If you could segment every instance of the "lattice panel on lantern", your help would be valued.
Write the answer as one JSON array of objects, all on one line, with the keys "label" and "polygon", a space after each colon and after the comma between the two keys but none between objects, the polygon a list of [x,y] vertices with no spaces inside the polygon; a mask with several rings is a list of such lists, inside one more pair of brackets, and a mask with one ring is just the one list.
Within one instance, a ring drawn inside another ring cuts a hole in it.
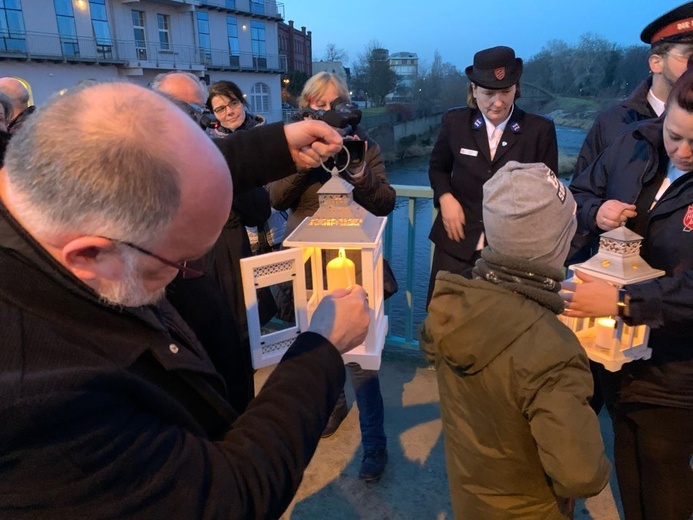
[{"label": "lattice panel on lantern", "polygon": [[[241,270],[253,367],[257,369],[278,363],[286,351],[301,332],[307,330],[308,324],[305,296],[306,291],[305,274],[301,250],[292,248],[262,255],[241,259]],[[291,285],[294,307],[294,321],[284,321],[275,316],[265,323],[260,323],[258,299],[258,290],[266,288],[275,289],[284,288],[287,284]]]},{"label": "lattice panel on lantern", "polygon": [[601,237],[599,243],[599,247],[605,251],[620,255],[634,255],[639,254],[640,248],[640,241],[624,242],[603,237]]},{"label": "lattice panel on lantern", "polygon": [[260,266],[253,269],[253,275],[255,279],[261,278],[268,275],[273,275],[279,273],[289,272],[293,272],[295,268],[295,264],[294,260],[287,260],[289,261],[279,262],[275,264],[267,265]]},{"label": "lattice panel on lantern", "polygon": [[270,354],[277,351],[281,350],[282,354],[290,347],[294,340],[293,338],[285,340],[279,342],[267,345],[262,345],[262,351],[263,355]]},{"label": "lattice panel on lantern", "polygon": [[324,205],[329,208],[333,209],[337,207],[342,207],[348,205],[350,200],[350,197],[344,194],[324,194],[319,196],[319,201],[320,205]]}]

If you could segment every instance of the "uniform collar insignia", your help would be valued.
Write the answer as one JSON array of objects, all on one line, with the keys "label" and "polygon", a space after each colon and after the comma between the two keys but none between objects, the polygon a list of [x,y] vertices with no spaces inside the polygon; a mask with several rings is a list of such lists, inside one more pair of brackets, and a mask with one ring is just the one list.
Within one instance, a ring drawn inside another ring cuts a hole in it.
[{"label": "uniform collar insignia", "polygon": [[511,131],[514,133],[520,133],[521,131],[521,127],[519,123],[517,122],[513,122],[510,127],[511,127]]},{"label": "uniform collar insignia", "polygon": [[478,129],[482,127],[483,123],[483,117],[479,117],[473,121],[473,128],[476,129]]},{"label": "uniform collar insignia", "polygon": [[684,214],[683,223],[684,227],[683,230],[685,232],[691,232],[693,229],[693,205],[689,205],[689,206],[685,215]]}]

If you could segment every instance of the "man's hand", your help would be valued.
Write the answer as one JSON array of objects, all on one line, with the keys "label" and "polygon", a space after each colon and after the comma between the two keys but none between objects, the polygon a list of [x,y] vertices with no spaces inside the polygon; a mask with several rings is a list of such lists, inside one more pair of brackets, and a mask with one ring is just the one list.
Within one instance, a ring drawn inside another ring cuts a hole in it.
[{"label": "man's hand", "polygon": [[342,146],[342,138],[339,133],[325,122],[314,120],[305,120],[283,126],[290,152],[297,169],[313,168],[320,166],[320,162],[325,160],[340,151]]},{"label": "man's hand", "polygon": [[330,341],[342,355],[365,341],[370,321],[366,292],[361,286],[356,285],[348,289],[338,289],[326,295],[321,301],[314,313],[308,330],[320,334]]},{"label": "man's hand", "polygon": [[564,315],[577,318],[590,317],[613,316],[618,314],[618,288],[594,276],[576,272],[576,277],[581,281],[577,282],[562,282],[562,289],[560,293],[565,302],[565,308]]},{"label": "man's hand", "polygon": [[465,237],[463,227],[466,224],[465,215],[462,207],[452,193],[446,193],[440,196],[439,201],[440,208],[443,224],[449,238],[454,241],[459,242]]},{"label": "man's hand", "polygon": [[603,230],[608,231],[612,230],[624,224],[630,218],[634,218],[637,214],[635,210],[636,206],[631,204],[627,204],[617,200],[611,199],[603,203],[598,210],[596,216],[596,223],[597,227]]}]

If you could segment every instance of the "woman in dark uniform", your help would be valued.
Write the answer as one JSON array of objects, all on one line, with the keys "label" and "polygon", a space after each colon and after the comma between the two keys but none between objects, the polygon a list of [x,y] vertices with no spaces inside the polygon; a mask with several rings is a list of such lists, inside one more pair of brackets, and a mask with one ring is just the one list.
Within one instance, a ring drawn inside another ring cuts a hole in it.
[{"label": "woman in dark uniform", "polygon": [[519,82],[522,72],[522,59],[516,58],[514,50],[508,47],[500,46],[476,52],[472,66],[467,67],[465,71],[470,82],[466,107],[450,109],[443,117],[441,131],[430,158],[429,177],[434,193],[434,203],[440,210],[428,237],[435,245],[427,302],[428,306],[438,270],[443,270],[471,277],[471,270],[484,245],[482,213],[482,186],[492,175],[509,161],[524,163],[544,163],[555,172],[558,166],[558,151],[555,127],[552,121],[541,116],[524,112],[514,102],[520,95]]}]

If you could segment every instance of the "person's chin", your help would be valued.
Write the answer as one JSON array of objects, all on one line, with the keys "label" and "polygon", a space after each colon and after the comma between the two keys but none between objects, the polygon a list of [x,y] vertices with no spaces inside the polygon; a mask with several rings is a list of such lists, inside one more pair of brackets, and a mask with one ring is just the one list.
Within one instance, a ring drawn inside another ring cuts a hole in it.
[{"label": "person's chin", "polygon": [[688,162],[674,161],[674,166],[679,170],[684,172],[688,172],[693,171],[693,162],[687,161]]},{"label": "person's chin", "polygon": [[125,291],[118,287],[113,287],[99,293],[100,300],[107,305],[120,308],[127,307],[138,307],[155,304],[162,300],[165,295],[165,288],[153,292],[149,292],[143,289]]}]

